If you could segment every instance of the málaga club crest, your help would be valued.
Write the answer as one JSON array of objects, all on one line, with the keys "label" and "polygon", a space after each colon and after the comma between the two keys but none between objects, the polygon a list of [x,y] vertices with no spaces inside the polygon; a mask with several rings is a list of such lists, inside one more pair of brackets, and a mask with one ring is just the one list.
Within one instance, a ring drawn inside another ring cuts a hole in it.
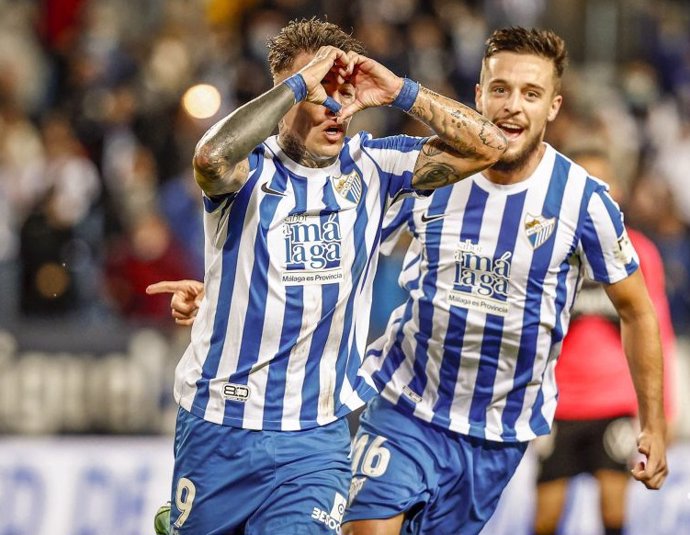
[{"label": "m\u00e1laga club crest", "polygon": [[332,177],[333,185],[338,194],[344,198],[356,204],[359,203],[362,193],[362,180],[357,170],[355,168],[350,174]]},{"label": "m\u00e1laga club crest", "polygon": [[540,215],[534,216],[528,213],[525,218],[525,231],[528,239],[535,250],[548,240],[555,228],[556,222],[556,218],[554,217],[547,219]]}]

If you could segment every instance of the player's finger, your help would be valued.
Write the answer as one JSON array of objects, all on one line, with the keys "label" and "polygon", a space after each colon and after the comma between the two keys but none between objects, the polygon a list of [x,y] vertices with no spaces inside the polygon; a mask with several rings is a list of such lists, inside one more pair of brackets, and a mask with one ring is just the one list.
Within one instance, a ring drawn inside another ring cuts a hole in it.
[{"label": "player's finger", "polygon": [[361,110],[361,106],[356,102],[343,107],[338,115],[337,120],[338,123],[342,123],[357,112]]},{"label": "player's finger", "polygon": [[645,487],[651,490],[657,490],[661,488],[665,479],[666,479],[666,475],[662,474],[657,474],[650,477],[638,479],[645,485]]},{"label": "player's finger", "polygon": [[638,462],[634,468],[631,471],[633,478],[641,482],[649,489],[655,490],[661,488],[666,477],[667,471],[663,467],[656,468],[648,463]]},{"label": "player's finger", "polygon": [[333,60],[341,64],[345,65],[349,62],[349,58],[348,54],[341,49],[336,47],[332,47],[335,52],[335,56]]},{"label": "player's finger", "polygon": [[631,470],[632,476],[637,480],[642,481],[647,474],[645,469],[646,467],[645,462],[639,460]]},{"label": "player's finger", "polygon": [[190,315],[199,308],[193,303],[173,299],[171,303],[171,309],[179,314]]},{"label": "player's finger", "polygon": [[331,46],[327,46],[319,50],[315,56],[318,61],[324,61],[328,63],[331,67],[336,64],[344,64],[348,61],[346,53],[340,49],[336,47]]},{"label": "player's finger", "polygon": [[193,318],[193,313],[181,311],[177,309],[171,309],[171,314],[173,318],[178,319],[189,319]]},{"label": "player's finger", "polygon": [[351,76],[354,71],[355,67],[359,61],[360,55],[353,51],[349,51],[347,54],[348,59],[347,64],[347,76]]},{"label": "player's finger", "polygon": [[146,293],[150,295],[154,294],[167,293],[173,293],[183,288],[183,284],[179,281],[162,281],[149,285],[146,289]]},{"label": "player's finger", "polygon": [[183,319],[179,319],[175,318],[175,323],[179,325],[188,326],[192,325],[194,322],[195,318]]},{"label": "player's finger", "polygon": [[660,474],[662,473],[656,475],[648,481],[646,485],[648,489],[657,490],[662,487],[665,480],[667,476],[666,474]]}]

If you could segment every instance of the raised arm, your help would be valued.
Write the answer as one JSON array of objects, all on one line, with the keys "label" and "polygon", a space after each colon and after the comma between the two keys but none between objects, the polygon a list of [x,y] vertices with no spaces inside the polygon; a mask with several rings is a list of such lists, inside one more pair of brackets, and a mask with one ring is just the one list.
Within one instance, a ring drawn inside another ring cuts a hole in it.
[{"label": "raised arm", "polygon": [[639,269],[633,275],[616,283],[605,287],[608,295],[618,312],[621,324],[621,334],[624,348],[637,396],[641,431],[638,440],[638,451],[646,456],[646,463],[639,462],[632,470],[633,477],[651,489],[660,489],[668,473],[666,458],[666,427],[663,402],[663,366],[662,353],[656,316]]},{"label": "raised arm", "polygon": [[344,107],[338,119],[342,123],[355,112],[369,107],[391,105],[402,109],[431,128],[436,134],[426,143],[417,160],[414,171],[413,185],[420,189],[441,187],[457,181],[496,163],[507,147],[506,139],[500,129],[476,111],[450,98],[438,94],[410,80],[401,78],[379,63],[367,57],[350,52],[352,74],[350,78],[356,90],[355,101]]},{"label": "raised arm", "polygon": [[249,174],[249,164],[247,158],[251,150],[268,137],[275,128],[278,122],[295,102],[295,95],[287,85],[281,83],[237,109],[211,127],[197,144],[193,159],[195,179],[204,192],[210,197],[237,191],[245,184]]},{"label": "raised arm", "polygon": [[418,188],[437,188],[453,183],[495,164],[508,146],[501,130],[476,111],[454,100],[436,93],[421,86],[413,105],[408,113],[430,127],[437,135],[432,137],[424,146],[418,157],[414,170],[413,185]]},{"label": "raised arm", "polygon": [[343,75],[347,71],[349,59],[346,53],[334,47],[322,47],[314,56],[312,60],[297,73],[287,78],[268,91],[237,109],[211,127],[203,136],[196,146],[193,161],[195,177],[202,190],[210,197],[237,191],[245,184],[249,174],[248,154],[274,131],[279,122],[291,107],[302,100],[318,104],[324,103],[327,99],[327,95],[320,82],[336,66]]}]

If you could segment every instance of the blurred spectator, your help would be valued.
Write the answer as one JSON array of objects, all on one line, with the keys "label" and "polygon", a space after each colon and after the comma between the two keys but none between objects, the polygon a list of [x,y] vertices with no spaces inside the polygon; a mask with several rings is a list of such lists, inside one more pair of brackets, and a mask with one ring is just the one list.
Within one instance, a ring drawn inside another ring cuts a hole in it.
[{"label": "blurred spectator", "polygon": [[45,160],[29,162],[24,180],[33,208],[22,226],[20,252],[22,275],[21,309],[26,315],[53,314],[84,309],[94,296],[98,286],[99,252],[102,242],[102,217],[98,209],[98,201],[101,190],[100,178],[94,164],[87,158],[67,119],[59,114],[54,114],[45,119],[40,127],[45,151]]},{"label": "blurred spectator", "polygon": [[159,200],[160,208],[176,241],[183,246],[187,254],[187,259],[192,275],[193,279],[202,280],[204,273],[204,242],[202,210],[203,210],[202,197],[191,170],[181,174],[165,183],[160,189]]},{"label": "blurred spectator", "polygon": [[680,217],[686,225],[690,225],[690,187],[688,187],[688,177],[690,177],[690,112],[680,123],[677,137],[670,139],[665,143],[661,145],[656,160],[656,166],[662,179],[666,182]]},{"label": "blurred spectator", "polygon": [[679,334],[690,335],[690,229],[681,219],[675,206],[675,200],[668,184],[657,176],[645,173],[636,183],[632,193],[629,211],[631,217],[657,245],[664,261],[666,288],[674,327]]},{"label": "blurred spectator", "polygon": [[107,292],[113,306],[125,319],[168,323],[170,311],[169,298],[165,296],[148,296],[145,292],[146,286],[161,280],[186,279],[192,278],[197,275],[189,265],[187,254],[174,239],[164,219],[156,211],[147,211],[140,214],[131,221],[129,231],[112,245],[107,259],[106,284]]},{"label": "blurred spectator", "polygon": [[0,293],[3,297],[0,301],[0,325],[9,325],[17,315],[19,308],[19,284],[18,255],[20,240],[20,226],[31,208],[32,200],[27,178],[27,162],[39,162],[43,161],[44,149],[38,131],[25,114],[9,84],[3,84],[0,79]]}]

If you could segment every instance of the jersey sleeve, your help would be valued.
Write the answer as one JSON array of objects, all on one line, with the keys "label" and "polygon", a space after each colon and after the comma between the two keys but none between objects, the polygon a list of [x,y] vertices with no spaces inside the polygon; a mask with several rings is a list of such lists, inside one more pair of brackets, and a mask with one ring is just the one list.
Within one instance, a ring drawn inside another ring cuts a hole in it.
[{"label": "jersey sleeve", "polygon": [[372,139],[368,133],[362,133],[362,149],[375,163],[379,169],[379,173],[384,184],[381,185],[387,190],[388,206],[408,196],[425,196],[430,194],[432,190],[423,190],[417,189],[412,186],[413,173],[419,153],[426,142],[429,138],[401,135]]},{"label": "jersey sleeve", "polygon": [[401,235],[406,229],[410,227],[415,201],[415,197],[407,197],[401,202],[395,203],[385,214],[382,227],[381,244],[380,252],[386,255],[390,255],[394,249]]},{"label": "jersey sleeve", "polygon": [[602,184],[595,189],[588,202],[584,216],[581,230],[579,247],[581,251],[581,257],[587,277],[598,282],[610,284],[620,281],[635,272],[639,266],[638,256],[629,238],[623,222],[623,215],[618,206],[609,195],[606,187]]}]

